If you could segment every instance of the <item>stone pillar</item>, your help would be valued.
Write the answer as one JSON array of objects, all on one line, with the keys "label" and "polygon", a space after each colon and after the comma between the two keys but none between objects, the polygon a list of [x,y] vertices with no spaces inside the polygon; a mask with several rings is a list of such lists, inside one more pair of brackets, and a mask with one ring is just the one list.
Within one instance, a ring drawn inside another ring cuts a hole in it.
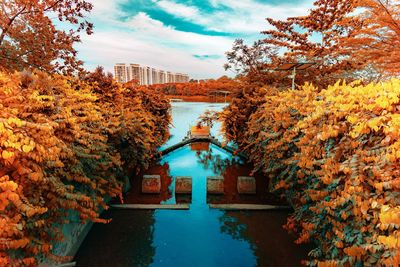
[{"label": "stone pillar", "polygon": [[224,177],[222,176],[209,176],[211,177],[207,177],[207,193],[210,194],[224,194]]},{"label": "stone pillar", "polygon": [[256,181],[254,177],[243,176],[239,176],[237,182],[237,190],[239,194],[256,194]]},{"label": "stone pillar", "polygon": [[152,193],[159,194],[161,190],[161,180],[160,175],[143,175],[142,184],[142,192],[145,193]]},{"label": "stone pillar", "polygon": [[186,176],[178,176],[176,177],[175,188],[175,193],[178,194],[191,194],[192,192],[192,177]]}]

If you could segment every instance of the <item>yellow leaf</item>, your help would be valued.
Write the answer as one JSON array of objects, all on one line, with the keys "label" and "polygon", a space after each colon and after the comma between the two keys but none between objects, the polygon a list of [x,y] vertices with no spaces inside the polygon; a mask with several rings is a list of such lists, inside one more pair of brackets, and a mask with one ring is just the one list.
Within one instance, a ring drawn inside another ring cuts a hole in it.
[{"label": "yellow leaf", "polygon": [[398,239],[396,237],[392,236],[379,236],[378,238],[378,242],[385,245],[390,248],[396,248],[398,243]]},{"label": "yellow leaf", "polygon": [[358,120],[356,116],[352,116],[350,115],[348,116],[347,117],[347,121],[348,121],[353,124],[355,124]]},{"label": "yellow leaf", "polygon": [[5,150],[2,152],[2,158],[6,160],[12,158],[14,156],[14,152]]},{"label": "yellow leaf", "polygon": [[27,153],[32,151],[34,147],[30,145],[23,145],[22,149],[23,151],[23,152]]}]

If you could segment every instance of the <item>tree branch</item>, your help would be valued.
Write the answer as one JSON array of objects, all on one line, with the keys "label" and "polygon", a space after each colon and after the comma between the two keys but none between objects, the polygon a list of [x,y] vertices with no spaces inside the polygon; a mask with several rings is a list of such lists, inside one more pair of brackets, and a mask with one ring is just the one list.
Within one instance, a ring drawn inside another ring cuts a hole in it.
[{"label": "tree branch", "polygon": [[0,36],[0,46],[1,46],[6,34],[14,21],[19,15],[21,15],[26,8],[26,5],[12,17],[9,20],[6,26],[2,30],[2,32]]}]

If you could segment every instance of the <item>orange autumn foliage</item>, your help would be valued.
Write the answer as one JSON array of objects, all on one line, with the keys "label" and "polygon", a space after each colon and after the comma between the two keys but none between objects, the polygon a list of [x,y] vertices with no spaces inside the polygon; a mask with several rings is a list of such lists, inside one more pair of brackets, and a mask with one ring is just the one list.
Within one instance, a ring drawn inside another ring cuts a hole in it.
[{"label": "orange autumn foliage", "polygon": [[233,92],[239,88],[239,82],[235,79],[230,78],[226,76],[224,76],[217,79],[203,80],[197,81],[193,81],[186,83],[180,83],[160,84],[150,85],[146,87],[150,90],[160,92],[166,95],[187,96],[205,96],[212,95],[216,91],[224,91]]},{"label": "orange autumn foliage", "polygon": [[169,105],[166,99],[164,106],[160,105],[157,113],[145,104],[146,99],[152,99],[151,94],[143,98],[131,89],[122,87],[112,82],[110,88],[100,88],[95,81],[88,83],[75,78],[57,75],[51,76],[40,72],[7,74],[0,72],[0,214],[0,265],[21,266],[38,266],[38,260],[45,256],[51,256],[53,247],[63,239],[62,225],[68,222],[68,214],[72,211],[78,214],[81,222],[108,222],[99,217],[100,210],[107,208],[106,199],[113,197],[121,197],[123,182],[131,170],[138,170],[148,164],[157,151],[157,147],[165,141],[168,135],[169,116],[158,116],[158,114],[168,114]]},{"label": "orange autumn foliage", "polygon": [[382,75],[389,76],[400,75],[400,53],[399,49],[400,43],[400,4],[398,1],[374,0],[354,0],[354,6],[364,11],[360,14],[354,15],[354,19],[357,19],[362,27],[358,28],[356,34],[345,37],[340,43],[346,50],[351,52],[353,60],[359,62],[366,62],[372,64]]},{"label": "orange autumn foliage", "polygon": [[295,62],[312,62],[316,64],[306,70],[298,71],[296,77],[296,84],[301,85],[307,82],[312,83],[318,87],[323,88],[339,79],[345,79],[350,82],[356,80],[362,80],[365,84],[387,79],[400,74],[399,58],[400,18],[400,5],[398,1],[374,0],[315,0],[313,6],[306,15],[279,20],[267,18],[268,30],[262,32],[266,37],[250,46],[240,39],[235,41],[231,50],[226,53],[227,59],[226,68],[237,71],[241,80],[259,86],[267,85],[284,89],[290,86],[290,71],[276,71],[282,63]]},{"label": "orange autumn foliage", "polygon": [[231,105],[221,115],[229,141],[236,139],[240,150],[248,154],[255,166],[255,170],[263,171],[271,179],[276,191],[286,197],[295,210],[289,219],[286,229],[299,233],[298,243],[312,241],[316,248],[310,252],[309,266],[397,266],[399,262],[399,250],[400,204],[399,200],[400,150],[400,80],[394,79],[385,83],[364,85],[358,82],[347,84],[341,81],[321,91],[310,85],[305,85],[301,89],[277,92],[272,89],[267,90],[263,95],[253,95],[252,102],[263,103],[246,115],[249,110],[239,108],[242,99],[234,99]]},{"label": "orange autumn foliage", "polygon": [[93,6],[89,1],[79,0],[48,0],[44,1],[36,0],[8,0],[0,2],[0,64],[1,68],[11,71],[35,68],[49,72],[59,71],[64,72],[72,72],[76,70],[82,70],[81,65],[83,63],[76,58],[77,52],[73,46],[76,42],[80,42],[81,33],[92,34],[93,25],[86,20],[87,13],[90,12]]}]

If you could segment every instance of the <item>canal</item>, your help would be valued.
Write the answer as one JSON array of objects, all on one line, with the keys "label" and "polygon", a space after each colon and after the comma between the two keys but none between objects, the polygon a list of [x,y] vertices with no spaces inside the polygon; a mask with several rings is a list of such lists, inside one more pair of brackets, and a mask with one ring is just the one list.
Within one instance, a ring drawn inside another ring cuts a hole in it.
[{"label": "canal", "polygon": [[[101,214],[105,218],[113,218],[110,224],[95,224],[81,246],[75,258],[78,266],[203,266],[300,266],[300,261],[306,258],[306,248],[294,244],[294,239],[282,227],[289,212],[283,211],[232,211],[228,212],[209,208],[207,203],[261,203],[274,204],[279,200],[266,192],[266,182],[262,176],[257,176],[257,196],[241,196],[235,192],[237,175],[249,175],[252,169],[238,158],[215,146],[206,143],[185,146],[165,156],[147,170],[145,174],[159,174],[162,178],[162,192],[159,196],[143,195],[140,191],[140,175],[132,178],[132,190],[127,193],[125,201],[129,203],[191,203],[189,210],[158,210],[154,211],[138,210],[110,210]],[[221,110],[226,104],[181,102],[174,102],[172,106],[173,125],[171,129],[171,139],[162,147],[167,147],[181,141],[191,125],[195,125],[198,118],[205,110]],[[227,193],[220,197],[207,197],[206,188],[206,176],[224,175],[226,181],[225,186]],[[178,176],[191,176],[193,180],[193,191],[191,197],[174,197],[174,179]],[[220,139],[218,122],[212,129],[212,134]]]}]

